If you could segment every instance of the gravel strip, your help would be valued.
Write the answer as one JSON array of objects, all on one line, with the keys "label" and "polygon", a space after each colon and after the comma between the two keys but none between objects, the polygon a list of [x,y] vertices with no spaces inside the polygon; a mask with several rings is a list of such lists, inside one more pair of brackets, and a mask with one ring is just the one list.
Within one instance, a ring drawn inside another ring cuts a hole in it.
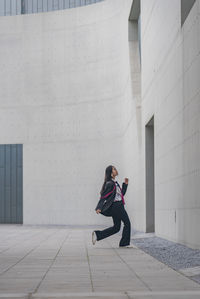
[{"label": "gravel strip", "polygon": [[200,284],[200,275],[196,275],[194,276],[193,276],[190,278]]},{"label": "gravel strip", "polygon": [[[200,250],[190,248],[184,245],[172,242],[162,238],[154,236],[155,237],[143,238],[137,238],[137,237],[132,239],[133,244],[158,260],[172,268],[176,270],[193,267],[200,266]],[[200,277],[198,278],[196,274],[196,279],[200,281]]]}]

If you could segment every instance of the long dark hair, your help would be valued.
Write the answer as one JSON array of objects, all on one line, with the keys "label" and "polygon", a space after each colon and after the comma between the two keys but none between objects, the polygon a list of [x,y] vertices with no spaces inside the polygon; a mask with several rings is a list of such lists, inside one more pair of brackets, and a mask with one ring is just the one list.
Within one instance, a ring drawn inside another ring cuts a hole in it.
[{"label": "long dark hair", "polygon": [[111,174],[112,174],[112,170],[113,166],[111,165],[110,165],[106,168],[105,173],[105,175],[104,182],[101,189],[100,193],[101,195],[103,191],[105,186],[106,182],[112,179]]}]

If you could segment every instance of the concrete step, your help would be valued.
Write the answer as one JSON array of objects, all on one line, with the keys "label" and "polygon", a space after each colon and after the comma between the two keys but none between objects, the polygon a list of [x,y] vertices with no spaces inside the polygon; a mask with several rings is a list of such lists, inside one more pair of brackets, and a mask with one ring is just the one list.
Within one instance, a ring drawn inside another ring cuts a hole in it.
[{"label": "concrete step", "polygon": [[68,298],[75,299],[112,299],[149,299],[199,299],[200,297],[200,291],[171,291],[166,292],[166,291],[155,292],[151,291],[145,292],[140,291],[142,292],[97,292],[75,293],[48,293],[26,294],[0,294],[0,299],[4,298],[5,299],[13,299],[17,298],[24,299],[60,299],[70,299]]}]

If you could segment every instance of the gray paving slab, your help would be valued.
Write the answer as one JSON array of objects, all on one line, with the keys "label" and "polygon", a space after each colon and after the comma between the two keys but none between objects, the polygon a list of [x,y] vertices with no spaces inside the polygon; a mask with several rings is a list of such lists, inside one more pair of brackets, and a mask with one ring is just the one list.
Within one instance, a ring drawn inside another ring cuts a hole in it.
[{"label": "gray paving slab", "polygon": [[155,292],[139,292],[141,293],[133,292],[127,292],[128,298],[131,299],[199,299],[200,297],[200,292],[196,291],[157,291]]},{"label": "gray paving slab", "polygon": [[13,299],[17,298],[22,299],[29,299],[29,295],[27,294],[20,293],[16,294],[0,294],[0,298],[3,299]]},{"label": "gray paving slab", "polygon": [[93,293],[86,292],[84,293],[72,293],[64,294],[58,293],[57,292],[56,297],[52,297],[52,294],[48,293],[50,294],[39,294],[33,295],[33,298],[41,299],[44,298],[57,299],[55,298],[66,299],[64,298],[69,299],[69,298],[76,299],[81,299],[79,298],[88,299],[103,299],[101,298],[108,299],[114,298],[121,299],[128,299],[128,298],[127,294],[122,293],[118,292],[100,292],[102,293],[97,292]]},{"label": "gray paving slab", "polygon": [[92,228],[59,227],[23,226],[0,226],[0,243],[5,245],[0,247],[0,298],[47,298],[51,299],[56,298],[127,298],[143,298],[178,299],[190,295],[186,299],[200,298],[200,285],[187,277],[183,273],[179,273],[160,262],[148,254],[136,247],[129,249],[118,247],[119,239],[119,235],[115,235],[107,239],[97,242],[94,247],[91,242],[91,236]]}]

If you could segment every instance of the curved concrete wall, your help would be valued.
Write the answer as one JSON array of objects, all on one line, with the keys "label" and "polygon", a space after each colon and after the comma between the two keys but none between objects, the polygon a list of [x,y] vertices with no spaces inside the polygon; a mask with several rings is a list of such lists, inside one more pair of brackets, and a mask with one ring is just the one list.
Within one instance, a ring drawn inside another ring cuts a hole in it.
[{"label": "curved concrete wall", "polygon": [[126,110],[132,99],[130,77],[128,51],[128,17],[130,10],[131,1],[117,0],[108,0],[95,5],[67,10],[37,14],[0,18],[0,66],[0,80],[1,84],[0,95],[0,127],[5,129],[0,132],[0,144],[23,143],[23,197],[24,207],[23,211],[25,224],[83,224],[104,223],[110,220],[94,212],[104,177],[104,172],[107,165],[114,164],[119,170],[119,183],[130,174],[124,171],[126,156],[126,149],[123,143],[123,139],[129,119]]}]

